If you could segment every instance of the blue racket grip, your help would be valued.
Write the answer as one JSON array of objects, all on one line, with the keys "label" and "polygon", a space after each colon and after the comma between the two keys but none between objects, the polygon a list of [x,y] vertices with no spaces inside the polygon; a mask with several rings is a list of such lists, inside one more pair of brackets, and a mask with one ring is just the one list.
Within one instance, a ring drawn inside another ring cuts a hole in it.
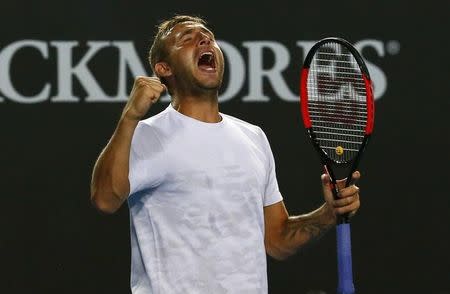
[{"label": "blue racket grip", "polygon": [[336,226],[337,242],[337,252],[338,274],[338,283],[337,294],[355,294],[355,289],[353,284],[352,263],[351,246],[351,242],[350,223],[343,223]]}]

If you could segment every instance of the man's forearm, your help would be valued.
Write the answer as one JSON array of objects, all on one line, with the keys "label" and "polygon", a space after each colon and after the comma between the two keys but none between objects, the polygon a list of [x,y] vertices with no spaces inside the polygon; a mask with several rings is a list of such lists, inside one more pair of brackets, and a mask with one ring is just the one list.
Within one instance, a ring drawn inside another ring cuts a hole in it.
[{"label": "man's forearm", "polygon": [[101,211],[109,213],[115,212],[122,204],[128,195],[130,187],[128,178],[129,166],[129,156],[133,134],[138,122],[137,120],[132,120],[122,117],[119,122],[115,131],[109,142],[100,155],[94,167],[91,185],[91,199],[94,205]]},{"label": "man's forearm", "polygon": [[335,225],[336,221],[335,217],[327,207],[326,203],[316,210],[310,213],[298,216],[290,216],[286,222],[282,240],[280,245],[282,248],[281,252],[283,252],[281,259],[285,258],[295,253],[302,247],[313,240],[317,239],[332,227]]},{"label": "man's forearm", "polygon": [[286,227],[286,234],[285,236],[287,240],[295,245],[300,246],[310,241],[319,237],[331,227],[335,224],[336,220],[334,216],[332,216],[326,208],[326,203],[318,209],[310,213],[303,215],[297,216],[293,216],[289,217]]}]

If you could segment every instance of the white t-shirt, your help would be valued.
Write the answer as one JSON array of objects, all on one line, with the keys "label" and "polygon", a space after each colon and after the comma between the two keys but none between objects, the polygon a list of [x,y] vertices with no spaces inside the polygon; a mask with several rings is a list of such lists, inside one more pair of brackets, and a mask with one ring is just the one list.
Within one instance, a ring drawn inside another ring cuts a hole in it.
[{"label": "white t-shirt", "polygon": [[205,123],[181,114],[170,105],[164,111],[139,123],[133,137],[130,155],[130,169],[129,176],[131,191],[128,200],[130,212],[132,257],[131,274],[131,286],[133,294],[262,294],[267,293],[267,274],[264,241],[264,220],[263,207],[283,200],[276,179],[274,159],[266,136],[259,127],[221,113],[222,120],[217,123]]}]

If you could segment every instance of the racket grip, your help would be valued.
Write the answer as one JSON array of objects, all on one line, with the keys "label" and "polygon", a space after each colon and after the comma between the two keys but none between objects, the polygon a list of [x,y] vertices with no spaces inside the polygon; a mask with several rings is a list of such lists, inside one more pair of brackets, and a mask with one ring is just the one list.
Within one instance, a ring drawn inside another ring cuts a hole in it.
[{"label": "racket grip", "polygon": [[337,294],[355,294],[355,289],[353,283],[352,263],[351,246],[351,242],[350,223],[344,223],[336,226],[337,242],[337,252],[338,274],[338,283]]}]

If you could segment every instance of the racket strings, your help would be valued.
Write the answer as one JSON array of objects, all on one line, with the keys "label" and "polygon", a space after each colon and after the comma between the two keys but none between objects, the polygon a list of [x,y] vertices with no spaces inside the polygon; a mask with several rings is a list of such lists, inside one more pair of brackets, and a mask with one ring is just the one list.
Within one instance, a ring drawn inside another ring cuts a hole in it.
[{"label": "racket strings", "polygon": [[346,162],[352,160],[357,154],[364,139],[367,116],[366,89],[363,77],[357,61],[345,46],[335,43],[325,43],[314,56],[310,65],[307,83],[308,93],[308,110],[313,130],[319,145],[328,155],[332,159],[338,162]]}]

